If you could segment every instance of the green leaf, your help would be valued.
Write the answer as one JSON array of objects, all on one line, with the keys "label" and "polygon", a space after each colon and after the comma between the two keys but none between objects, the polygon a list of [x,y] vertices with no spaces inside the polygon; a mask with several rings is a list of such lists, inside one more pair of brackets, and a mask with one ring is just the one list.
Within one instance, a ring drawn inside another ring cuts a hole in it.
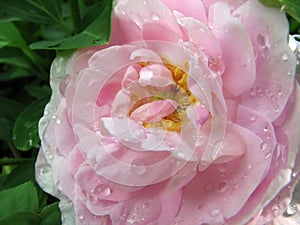
[{"label": "green leaf", "polygon": [[[33,63],[38,64],[40,63],[40,61],[37,57],[31,50],[28,46],[26,42],[21,35],[17,27],[11,22],[0,22],[0,41],[3,43],[7,42],[6,46],[12,47],[16,47],[21,49],[24,53]],[[0,1],[0,5],[1,7],[1,3]]]},{"label": "green leaf", "polygon": [[27,182],[25,183],[20,185],[16,187],[8,189],[5,190],[0,192],[0,219],[2,219],[11,215],[11,214],[20,212],[24,211],[37,212],[38,210],[38,201],[36,189],[32,182]]},{"label": "green leaf", "polygon": [[6,71],[0,74],[0,82],[3,81],[7,81],[11,80],[25,77],[29,77],[33,75],[34,74],[29,73],[29,71],[25,69],[21,68],[17,68],[13,67],[11,68],[10,68]]},{"label": "green leaf", "polygon": [[17,186],[28,181],[33,181],[35,180],[34,173],[34,161],[30,161],[32,162],[27,162],[19,165],[9,174],[6,177],[2,182],[0,189],[1,190]]},{"label": "green leaf", "polygon": [[2,9],[6,14],[14,16],[26,21],[43,24],[54,24],[59,23],[59,24],[63,23],[62,12],[61,8],[62,0],[51,0],[53,1],[45,0],[1,0],[0,5]]},{"label": "green leaf", "polygon": [[265,6],[272,7],[280,8],[281,6],[281,2],[280,4],[279,0],[260,0]]},{"label": "green leaf", "polygon": [[58,225],[61,224],[61,214],[58,206],[58,202],[56,202],[50,205],[45,206],[42,210],[40,216],[42,221],[41,221],[40,225],[45,225],[54,224]]},{"label": "green leaf", "polygon": [[[22,211],[24,212],[12,213],[8,216],[0,220],[0,225],[37,225],[40,223],[40,219],[38,215],[37,214],[30,211]],[[50,225],[49,223],[48,225]]]},{"label": "green leaf", "polygon": [[81,32],[76,35],[69,37],[57,40],[36,42],[30,45],[30,49],[43,49],[62,50],[66,50],[96,46],[102,45],[108,43],[110,37],[111,27],[111,22],[112,0],[104,0],[105,5],[103,10],[97,18]]},{"label": "green leaf", "polygon": [[44,110],[44,108],[49,99],[48,98],[44,98],[39,100],[38,100],[33,103],[26,108],[25,109],[19,116],[16,121],[13,130],[13,142],[14,144],[19,150],[26,151],[30,149],[36,145],[39,141],[40,140],[38,134],[38,122],[42,115]]},{"label": "green leaf", "polygon": [[11,140],[12,135],[12,131],[14,122],[17,117],[25,107],[24,105],[16,101],[9,99],[1,97],[0,98],[0,109],[1,107],[0,114],[0,122],[1,126],[0,127],[0,140],[5,140],[7,141]]},{"label": "green leaf", "polygon": [[281,2],[282,6],[284,6],[287,13],[299,22],[300,22],[300,7],[299,0],[278,0]]},{"label": "green leaf", "polygon": [[19,49],[13,48],[2,48],[4,49],[0,49],[0,63],[5,64],[12,65],[12,66],[24,68],[29,69],[31,66],[30,62]]},{"label": "green leaf", "polygon": [[49,86],[47,85],[39,86],[41,85],[27,85],[24,87],[25,89],[28,93],[30,95],[35,98],[40,99],[44,97],[50,97],[51,93],[51,90]]}]

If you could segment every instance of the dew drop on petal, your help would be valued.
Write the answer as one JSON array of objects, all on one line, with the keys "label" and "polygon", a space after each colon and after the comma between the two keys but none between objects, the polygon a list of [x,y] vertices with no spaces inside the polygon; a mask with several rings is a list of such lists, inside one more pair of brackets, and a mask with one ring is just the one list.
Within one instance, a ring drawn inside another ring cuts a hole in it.
[{"label": "dew drop on petal", "polygon": [[271,154],[271,152],[267,152],[265,155],[266,160],[267,159],[270,158]]},{"label": "dew drop on petal", "polygon": [[152,207],[152,203],[151,200],[148,200],[143,203],[143,208],[147,210],[151,208]]},{"label": "dew drop on petal", "polygon": [[158,21],[160,19],[158,15],[154,13],[151,14],[151,19],[155,21]]},{"label": "dew drop on petal", "polygon": [[210,213],[210,215],[214,217],[220,214],[222,212],[218,209],[217,208],[213,209]]},{"label": "dew drop on petal", "polygon": [[228,169],[228,165],[229,164],[226,163],[218,165],[217,169],[221,172],[222,172],[222,173],[227,171]]},{"label": "dew drop on petal", "polygon": [[281,55],[281,57],[283,61],[287,61],[289,58],[289,56],[287,52],[283,52]]},{"label": "dew drop on petal", "polygon": [[212,184],[208,184],[205,188],[206,191],[208,192],[212,190],[213,189],[213,185]]},{"label": "dew drop on petal", "polygon": [[224,181],[220,182],[217,186],[217,189],[221,192],[225,192],[226,191],[228,186],[226,181]]},{"label": "dew drop on petal", "polygon": [[260,144],[260,148],[262,151],[266,149],[267,148],[267,144],[264,142],[263,142]]},{"label": "dew drop on petal", "polygon": [[298,210],[297,205],[293,202],[291,202],[287,207],[286,213],[288,214],[286,215],[292,215],[296,214]]},{"label": "dew drop on petal", "polygon": [[80,215],[79,218],[79,220],[83,220],[84,219],[84,215]]},{"label": "dew drop on petal", "polygon": [[250,116],[250,120],[253,121],[255,121],[257,119],[256,115],[252,114]]},{"label": "dew drop on petal", "polygon": [[94,190],[91,190],[91,192],[92,192],[96,195],[104,197],[106,197],[110,195],[111,195],[111,191],[110,187],[104,184],[100,184],[96,186]]},{"label": "dew drop on petal", "polygon": [[57,123],[55,124],[59,124],[58,125],[62,123],[60,122],[62,122],[60,118],[56,118],[55,122]]},{"label": "dew drop on petal", "polygon": [[145,163],[142,159],[136,158],[138,159],[134,159],[131,163],[131,169],[133,173],[137,175],[141,175],[145,173],[146,171]]}]

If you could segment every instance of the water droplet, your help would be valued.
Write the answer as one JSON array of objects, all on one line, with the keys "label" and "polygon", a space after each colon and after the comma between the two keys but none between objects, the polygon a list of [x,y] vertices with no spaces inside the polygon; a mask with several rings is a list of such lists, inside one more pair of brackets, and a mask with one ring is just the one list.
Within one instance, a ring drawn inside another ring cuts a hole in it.
[{"label": "water droplet", "polygon": [[256,38],[257,42],[259,45],[264,47],[266,43],[265,36],[264,34],[258,34]]},{"label": "water droplet", "polygon": [[223,164],[218,165],[218,167],[217,167],[220,172],[222,172],[222,173],[227,171],[228,169],[228,164],[227,163],[223,163]]},{"label": "water droplet", "polygon": [[47,158],[51,160],[54,159],[54,154],[50,151],[46,151]]},{"label": "water droplet", "polygon": [[158,15],[154,13],[151,14],[151,19],[155,21],[158,21],[160,19]]},{"label": "water droplet", "polygon": [[274,107],[274,112],[277,113],[279,112],[279,105],[277,103]]},{"label": "water droplet", "polygon": [[282,5],[280,9],[281,12],[285,11],[286,7],[286,5]]},{"label": "water droplet", "polygon": [[198,210],[204,209],[203,208],[205,204],[201,203],[200,203],[197,208],[198,208]]},{"label": "water droplet", "polygon": [[286,213],[288,214],[286,215],[292,215],[296,214],[298,210],[297,205],[293,202],[291,202],[287,207]]},{"label": "water droplet", "polygon": [[96,188],[91,190],[92,193],[99,196],[106,197],[110,195],[111,195],[111,189],[109,188],[110,187],[104,184],[100,184],[96,186]]},{"label": "water droplet", "polygon": [[217,189],[221,192],[225,192],[227,190],[228,186],[226,181],[224,181],[220,182],[217,186]]},{"label": "water droplet", "polygon": [[250,96],[254,97],[256,94],[255,88],[251,88],[250,91]]},{"label": "water droplet", "polygon": [[279,97],[280,96],[283,94],[282,89],[278,89],[277,94],[278,92]]},{"label": "water droplet", "polygon": [[267,144],[264,142],[263,141],[260,145],[260,149],[263,151],[267,148]]},{"label": "water droplet", "polygon": [[287,72],[288,77],[289,76],[293,75],[292,74],[292,73],[289,69]]},{"label": "water droplet", "polygon": [[267,122],[264,126],[263,130],[264,132],[268,132],[269,130],[269,124]]},{"label": "water droplet", "polygon": [[152,204],[152,201],[150,200],[146,201],[143,203],[143,208],[147,210],[151,208]]},{"label": "water droplet", "polygon": [[97,39],[93,40],[92,44],[95,45],[100,45],[101,44],[101,40],[100,39]]},{"label": "water droplet", "polygon": [[134,159],[131,163],[131,169],[133,173],[137,175],[141,175],[145,173],[146,171],[145,163],[144,160],[137,158],[138,159]]},{"label": "water droplet", "polygon": [[205,188],[206,191],[208,192],[212,190],[213,189],[213,185],[212,184],[208,184]]},{"label": "water droplet", "polygon": [[255,121],[257,119],[256,115],[252,114],[250,116],[250,120],[253,121]]},{"label": "water droplet", "polygon": [[49,174],[51,169],[49,165],[45,165],[41,167],[39,171],[39,172],[41,176]]},{"label": "water droplet", "polygon": [[79,218],[79,220],[83,220],[84,219],[84,215],[80,215]]},{"label": "water droplet", "polygon": [[62,122],[60,118],[56,118],[55,122],[57,123],[55,124],[59,124],[58,125],[62,123],[60,122]]},{"label": "water droplet", "polygon": [[214,57],[210,56],[208,60],[208,67],[213,71],[220,75],[224,73],[225,67],[222,59],[218,57]]},{"label": "water droplet", "polygon": [[220,214],[222,212],[218,209],[217,208],[213,209],[210,213],[210,215],[214,217]]},{"label": "water droplet", "polygon": [[271,154],[271,152],[267,152],[265,155],[265,159],[266,159],[270,158]]},{"label": "water droplet", "polygon": [[281,55],[281,57],[283,61],[287,61],[289,58],[289,56],[287,52],[283,52]]},{"label": "water droplet", "polygon": [[29,146],[32,146],[33,142],[32,138],[31,140],[30,138],[28,141]]},{"label": "water droplet", "polygon": [[252,164],[248,164],[248,168],[247,166],[248,170],[249,170],[253,168],[253,165]]}]

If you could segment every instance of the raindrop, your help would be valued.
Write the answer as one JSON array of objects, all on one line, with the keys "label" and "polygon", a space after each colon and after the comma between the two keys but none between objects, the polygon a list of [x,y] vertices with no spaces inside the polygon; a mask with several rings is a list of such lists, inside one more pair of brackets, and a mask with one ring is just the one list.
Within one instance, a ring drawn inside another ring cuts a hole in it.
[{"label": "raindrop", "polygon": [[152,205],[151,200],[147,200],[149,201],[145,201],[143,204],[143,208],[147,210],[151,208]]},{"label": "raindrop", "polygon": [[271,156],[271,152],[267,152],[265,155],[265,159],[267,159]]},{"label": "raindrop", "polygon": [[289,58],[289,56],[287,52],[285,52],[281,54],[281,57],[283,61],[287,61]]},{"label": "raindrop", "polygon": [[62,123],[60,122],[62,122],[60,118],[56,118],[55,122],[57,123],[55,124],[59,124],[58,125]]},{"label": "raindrop", "polygon": [[205,204],[201,203],[200,203],[197,208],[198,208],[198,210],[204,209],[203,208]]},{"label": "raindrop", "polygon": [[28,141],[29,146],[32,146],[33,142],[32,138],[31,140],[30,138]]},{"label": "raindrop", "polygon": [[228,169],[228,164],[224,163],[226,164],[221,164],[217,167],[219,171],[223,173],[224,171],[225,173]]},{"label": "raindrop", "polygon": [[44,166],[40,168],[39,172],[41,176],[46,175],[50,173],[50,169],[51,169],[49,165],[44,165]]},{"label": "raindrop", "polygon": [[250,163],[247,168],[248,168],[248,170],[252,169],[253,167],[252,163],[251,165]]},{"label": "raindrop", "polygon": [[79,220],[83,220],[84,219],[84,215],[80,215],[79,218]]},{"label": "raindrop", "polygon": [[46,151],[46,154],[49,160],[50,158],[50,160],[54,159],[54,154],[50,151]]},{"label": "raindrop", "polygon": [[297,205],[293,202],[291,202],[287,207],[286,213],[288,214],[286,215],[292,215],[296,214],[298,210]]},{"label": "raindrop", "polygon": [[210,215],[214,217],[220,214],[222,212],[218,209],[217,208],[213,209],[210,213]]},{"label": "raindrop", "polygon": [[131,162],[131,169],[133,173],[137,175],[141,175],[145,173],[146,171],[146,169],[144,161],[141,159],[137,159],[139,158],[135,159]]},{"label": "raindrop", "polygon": [[217,186],[217,189],[221,192],[225,192],[227,190],[228,186],[226,181],[224,181],[220,182]]},{"label": "raindrop", "polygon": [[208,184],[205,188],[206,191],[208,192],[212,190],[213,189],[213,185],[212,184]]},{"label": "raindrop", "polygon": [[158,15],[154,13],[151,14],[151,19],[155,21],[158,21],[160,19]]},{"label": "raindrop", "polygon": [[256,94],[255,88],[251,88],[250,91],[250,96],[254,97]]},{"label": "raindrop", "polygon": [[267,148],[267,144],[264,142],[263,142],[260,144],[260,148],[262,151],[266,149]]},{"label": "raindrop", "polygon": [[264,126],[263,130],[264,132],[268,132],[269,130],[269,124],[267,122]]},{"label": "raindrop", "polygon": [[253,121],[255,121],[257,119],[256,115],[252,114],[250,116],[250,120]]},{"label": "raindrop", "polygon": [[283,93],[282,90],[283,89],[279,89],[277,92],[280,97]]},{"label": "raindrop", "polygon": [[276,104],[274,107],[274,112],[277,113],[279,112],[279,106]]},{"label": "raindrop", "polygon": [[90,191],[96,195],[103,196],[101,197],[106,197],[110,195],[111,195],[111,188],[110,190],[109,186],[103,184],[99,184],[99,186],[98,184],[94,190],[92,190]]},{"label": "raindrop", "polygon": [[288,77],[289,76],[293,75],[292,74],[292,73],[289,69],[287,72]]},{"label": "raindrop", "polygon": [[286,7],[286,5],[282,5],[280,9],[281,12],[285,11]]},{"label": "raindrop", "polygon": [[100,39],[96,39],[94,40],[93,40],[92,44],[95,45],[100,45],[101,41]]}]

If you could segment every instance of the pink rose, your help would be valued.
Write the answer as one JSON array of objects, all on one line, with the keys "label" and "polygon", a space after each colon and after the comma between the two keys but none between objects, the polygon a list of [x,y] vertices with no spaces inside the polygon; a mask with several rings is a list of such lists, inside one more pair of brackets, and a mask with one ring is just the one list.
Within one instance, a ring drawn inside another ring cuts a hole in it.
[{"label": "pink rose", "polygon": [[284,14],[277,9],[264,7],[258,0],[198,0],[192,1],[170,0],[121,0],[116,2],[113,15],[112,37],[109,45],[79,50],[70,57],[61,55],[52,63],[51,76],[52,97],[39,124],[41,141],[41,148],[36,165],[36,178],[41,187],[47,192],[59,198],[63,224],[161,225],[240,224],[264,224],[283,212],[298,177],[299,159],[295,162],[299,147],[299,125],[300,96],[299,87],[294,78],[296,59],[287,43],[288,23]]}]

